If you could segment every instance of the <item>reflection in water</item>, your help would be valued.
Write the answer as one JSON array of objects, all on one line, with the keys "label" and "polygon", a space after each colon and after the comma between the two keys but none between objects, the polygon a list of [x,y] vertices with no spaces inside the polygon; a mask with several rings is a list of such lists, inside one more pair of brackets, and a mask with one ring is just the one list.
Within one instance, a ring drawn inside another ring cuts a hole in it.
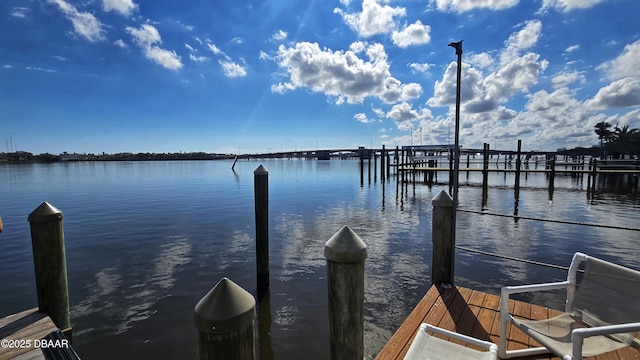
[{"label": "reflection in water", "polygon": [[259,359],[264,360],[274,359],[274,354],[272,346],[271,328],[272,324],[270,293],[271,292],[267,291],[259,297],[257,304],[257,312],[258,316],[257,321],[258,325],[258,337],[257,342]]},{"label": "reflection in water", "polygon": [[[169,243],[164,244],[160,247],[161,253],[150,263],[154,264],[153,269],[145,276],[144,280],[138,283],[130,283],[132,279],[128,268],[117,268],[111,267],[103,269],[95,275],[95,282],[87,286],[91,292],[84,300],[72,307],[71,312],[74,317],[96,316],[100,317],[107,316],[110,320],[117,319],[117,326],[112,330],[115,335],[120,334],[131,328],[135,322],[145,320],[156,313],[152,308],[159,299],[169,295],[175,280],[175,274],[182,266],[190,261],[191,246],[185,238],[172,236],[167,239]],[[77,332],[77,336],[83,335],[95,329],[93,328],[82,328]],[[105,322],[94,322],[100,324]]]},{"label": "reflection in water", "polygon": [[[2,213],[7,229],[23,229],[20,234],[3,233],[3,250],[10,253],[0,265],[0,274],[30,273],[25,267],[24,241],[30,234],[24,215],[44,198],[64,211],[74,331],[77,348],[84,359],[111,359],[115,348],[134,359],[194,358],[197,346],[193,318],[193,306],[220,278],[227,276],[249,291],[256,293],[253,197],[253,170],[262,163],[242,161],[230,173],[231,162],[199,162],[84,163],[25,166],[0,175],[1,182],[10,184],[11,190],[0,199],[8,204]],[[270,175],[270,258],[271,288],[267,298],[258,299],[258,338],[260,360],[299,358],[320,359],[329,358],[325,242],[344,225],[349,225],[369,247],[365,265],[365,355],[373,358],[430,287],[432,198],[441,190],[447,190],[448,173],[435,174],[440,182],[430,185],[403,183],[393,174],[378,182],[374,164],[359,166],[359,160],[310,161],[306,160],[264,160]],[[513,174],[490,174],[490,188],[482,190],[482,173],[470,172],[459,190],[460,208],[521,216],[640,227],[640,195],[632,180],[599,179],[597,189],[587,198],[584,183],[569,177],[556,175],[550,195],[548,179],[542,174],[524,175],[516,197]],[[459,212],[457,245],[488,252],[562,265],[568,264],[574,251],[582,251],[635,268],[640,268],[640,242],[637,232],[537,222]],[[502,285],[546,281],[566,277],[566,272],[466,252],[456,251],[456,284],[497,294]],[[9,304],[23,304],[35,296],[8,282],[5,293]],[[531,300],[555,307],[554,297],[540,296]],[[49,185],[35,181],[40,178],[56,180],[51,191]],[[365,185],[364,171],[374,174]],[[23,309],[3,309],[7,313]]]}]

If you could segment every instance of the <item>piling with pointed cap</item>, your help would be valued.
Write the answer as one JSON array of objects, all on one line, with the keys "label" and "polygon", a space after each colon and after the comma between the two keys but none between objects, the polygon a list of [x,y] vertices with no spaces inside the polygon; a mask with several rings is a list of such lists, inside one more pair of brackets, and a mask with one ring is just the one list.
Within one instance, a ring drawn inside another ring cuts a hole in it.
[{"label": "piling with pointed cap", "polygon": [[216,284],[197,304],[194,310],[195,324],[199,334],[199,359],[203,360],[224,359],[251,360],[255,359],[254,322],[255,316],[255,300],[252,295],[229,279],[225,277]]},{"label": "piling with pointed cap", "polygon": [[452,197],[443,190],[432,199],[433,210],[432,217],[432,240],[433,244],[432,259],[432,283],[438,285],[453,285],[454,279],[454,246],[452,234],[451,216],[453,201]]},{"label": "piling with pointed cap", "polygon": [[257,281],[257,290],[259,295],[265,293],[269,288],[269,243],[268,210],[268,170],[261,164],[254,172],[254,186],[255,208],[256,242],[256,259]]},{"label": "piling with pointed cap", "polygon": [[324,252],[327,262],[330,329],[330,345],[331,359],[362,359],[364,355],[364,262],[367,257],[367,251],[366,244],[348,226],[344,226],[326,242]]},{"label": "piling with pointed cap", "polygon": [[38,306],[40,311],[48,315],[59,329],[69,338],[71,333],[69,302],[64,235],[62,222],[63,216],[62,212],[47,202],[43,202],[40,206],[33,211],[28,217],[30,225],[36,282]]}]

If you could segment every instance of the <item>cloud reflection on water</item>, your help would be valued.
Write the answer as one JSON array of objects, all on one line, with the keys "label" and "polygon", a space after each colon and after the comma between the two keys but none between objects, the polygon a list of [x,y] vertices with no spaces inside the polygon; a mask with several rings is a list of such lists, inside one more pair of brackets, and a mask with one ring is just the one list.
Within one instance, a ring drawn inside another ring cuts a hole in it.
[{"label": "cloud reflection on water", "polygon": [[[191,246],[184,237],[176,236],[170,236],[165,240],[169,241],[159,247],[160,253],[150,262],[154,267],[148,272],[133,275],[129,266],[113,267],[104,268],[96,273],[94,282],[86,285],[90,293],[70,310],[74,318],[85,318],[106,317],[110,320],[97,321],[93,319],[90,323],[95,324],[104,324],[99,330],[115,334],[120,334],[131,328],[135,322],[146,320],[157,312],[152,308],[159,299],[170,295],[170,290],[174,286],[176,273],[191,260]],[[77,333],[78,336],[98,329],[94,327],[81,328]],[[115,321],[115,328],[111,327]]]}]

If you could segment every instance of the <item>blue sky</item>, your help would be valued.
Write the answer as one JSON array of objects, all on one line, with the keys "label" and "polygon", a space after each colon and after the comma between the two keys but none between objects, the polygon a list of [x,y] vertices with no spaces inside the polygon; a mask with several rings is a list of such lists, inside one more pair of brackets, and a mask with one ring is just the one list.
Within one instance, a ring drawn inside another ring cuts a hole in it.
[{"label": "blue sky", "polygon": [[640,128],[640,28],[637,24],[640,4],[637,0],[310,0],[210,1],[188,0],[4,0],[0,2],[0,132],[6,143],[0,151],[17,149],[34,153],[168,152],[191,151],[238,153],[304,149],[417,144],[441,144],[453,142],[456,56],[449,42],[464,40],[460,144],[464,147],[482,147],[483,141],[501,149],[515,149],[518,138],[523,140],[523,149],[555,150],[560,147],[590,146],[598,142],[593,127],[600,121]]}]

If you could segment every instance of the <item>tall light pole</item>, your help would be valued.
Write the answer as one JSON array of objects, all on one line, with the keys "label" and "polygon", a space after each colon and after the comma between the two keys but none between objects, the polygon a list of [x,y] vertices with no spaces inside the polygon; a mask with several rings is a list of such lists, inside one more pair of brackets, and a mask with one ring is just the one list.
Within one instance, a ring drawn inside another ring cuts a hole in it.
[{"label": "tall light pole", "polygon": [[[462,56],[462,40],[458,42],[453,42],[448,45],[455,48],[457,57],[457,71],[456,94],[455,128],[454,138],[453,165],[452,193],[453,202],[452,200],[451,230],[452,242],[451,261],[452,267],[455,262],[454,257],[455,257],[456,231],[456,217],[458,202],[458,192],[459,158],[460,154],[459,141],[459,130],[460,108],[461,80],[461,72],[462,66],[461,62]],[[452,274],[454,273],[452,269]]]}]

